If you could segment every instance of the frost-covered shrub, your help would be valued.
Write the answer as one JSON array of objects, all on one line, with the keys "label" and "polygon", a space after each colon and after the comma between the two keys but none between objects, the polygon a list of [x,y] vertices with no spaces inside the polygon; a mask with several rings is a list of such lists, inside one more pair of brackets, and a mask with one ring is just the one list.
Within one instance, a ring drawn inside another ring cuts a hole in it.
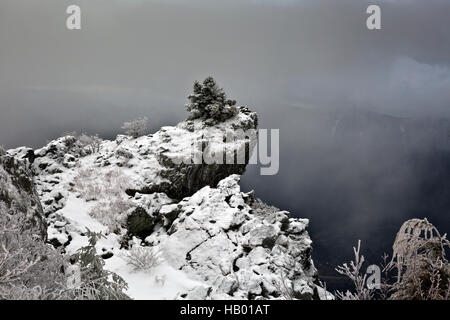
[{"label": "frost-covered shrub", "polygon": [[91,136],[84,133],[78,137],[78,141],[81,143],[82,147],[86,149],[91,153],[96,153],[100,151],[100,148],[102,140],[98,135],[91,135]]},{"label": "frost-covered shrub", "polygon": [[2,156],[6,154],[6,152],[5,148],[1,145],[0,146],[0,156]]},{"label": "frost-covered shrub", "polygon": [[193,90],[193,94],[189,95],[188,100],[191,102],[185,106],[190,114],[190,119],[194,119],[201,118],[205,119],[208,125],[213,125],[226,120],[232,117],[238,113],[236,106],[236,101],[227,99],[226,95],[223,89],[218,87],[215,81],[212,77],[207,77],[202,84],[197,81],[194,83]]},{"label": "frost-covered shrub", "polygon": [[125,192],[130,186],[126,177],[121,173],[120,169],[115,169],[105,172],[92,169],[83,169],[79,170],[78,174],[74,179],[74,191],[78,192],[83,199],[87,201],[99,201],[90,211],[90,215],[108,227],[110,232],[117,232],[125,222],[127,213],[131,207],[131,203],[128,198]]},{"label": "frost-covered shrub", "polygon": [[104,193],[109,194],[107,195],[117,196],[122,195],[124,191],[130,187],[130,185],[126,176],[122,174],[121,170],[119,169],[114,169],[105,173],[102,180],[104,183],[104,189],[105,187]]},{"label": "frost-covered shrub", "polygon": [[71,292],[74,299],[81,300],[126,300],[130,299],[125,293],[125,291],[128,287],[127,283],[118,275],[104,269],[105,262],[97,253],[95,247],[97,242],[102,235],[99,233],[95,233],[88,230],[87,234],[89,238],[89,244],[86,246],[79,249],[71,258],[73,264],[78,266],[80,271],[80,283]]},{"label": "frost-covered shrub", "polygon": [[446,234],[441,235],[434,225],[430,223],[427,219],[411,219],[404,223],[397,234],[393,247],[393,257],[388,267],[397,271],[397,281],[392,287],[393,294],[391,295],[390,299],[415,300],[435,300],[450,299],[450,265],[445,256],[445,249],[450,247],[450,242],[446,239]]},{"label": "frost-covered shrub", "polygon": [[[381,290],[379,294],[382,299],[401,300],[450,300],[450,265],[445,255],[445,250],[450,247],[450,242],[446,239],[446,234],[441,235],[434,225],[426,219],[411,219],[404,223],[397,234],[393,247],[393,254],[391,262],[385,265],[384,270],[386,279],[380,284]],[[364,257],[360,255],[360,241],[355,252],[355,260],[351,262],[349,266],[345,264],[335,269],[340,273],[349,277],[355,284],[356,292],[337,293],[338,298],[350,300],[372,299],[376,296],[374,290],[366,288],[366,275],[361,275],[361,267],[364,261]],[[392,284],[387,283],[391,269],[396,271],[396,282]],[[386,260],[387,255],[383,258]]]},{"label": "frost-covered shrub", "polygon": [[133,138],[137,138],[140,136],[144,135],[147,129],[148,122],[148,118],[146,117],[142,117],[144,118],[138,118],[138,119],[127,122],[125,122],[121,128],[125,131],[126,134],[133,137]]},{"label": "frost-covered shrub", "polygon": [[101,185],[99,181],[95,179],[95,173],[94,169],[90,168],[88,169],[83,169],[79,170],[78,175],[74,179],[74,191],[78,192],[81,197],[82,198],[87,201],[93,201],[98,199],[101,195],[102,190]]},{"label": "frost-covered shrub", "polygon": [[83,133],[79,135],[75,130],[70,132],[65,132],[60,136],[63,138],[63,142],[68,152],[75,155],[84,156],[95,153],[97,153],[100,151],[102,140],[98,135],[90,135]]},{"label": "frost-covered shrub", "polygon": [[50,246],[46,244],[29,229],[23,229],[25,217],[19,213],[12,213],[3,202],[0,202],[0,299],[23,300],[62,299],[66,299],[70,297],[66,287],[65,277],[62,271],[65,263],[64,256]]},{"label": "frost-covered shrub", "polygon": [[65,272],[68,268],[68,257],[46,244],[29,229],[23,229],[25,217],[19,213],[11,211],[4,203],[0,201],[0,300],[70,300],[75,299],[92,300],[117,299],[130,299],[124,292],[127,287],[126,281],[114,273],[104,270],[104,260],[96,253],[95,244],[101,235],[88,231],[89,245],[78,250],[70,259],[74,265],[79,266],[80,274],[79,281],[69,288]]},{"label": "frost-covered shrub", "polygon": [[92,209],[89,214],[107,227],[110,232],[116,233],[120,233],[120,228],[126,224],[127,213],[131,207],[130,201],[124,197],[121,196],[117,197],[99,201]]},{"label": "frost-covered shrub", "polygon": [[353,248],[355,257],[353,261],[351,261],[349,266],[347,263],[342,264],[344,265],[336,267],[336,271],[342,275],[346,276],[351,279],[355,287],[355,292],[348,291],[344,293],[340,292],[337,292],[336,295],[339,299],[344,300],[372,300],[373,296],[373,290],[366,287],[367,274],[361,271],[365,260],[364,256],[360,254],[361,241],[358,241],[358,246]]},{"label": "frost-covered shrub", "polygon": [[162,256],[161,252],[158,248],[154,247],[144,247],[136,244],[122,256],[125,261],[131,266],[132,266],[135,271],[150,271],[154,268],[162,263]]}]

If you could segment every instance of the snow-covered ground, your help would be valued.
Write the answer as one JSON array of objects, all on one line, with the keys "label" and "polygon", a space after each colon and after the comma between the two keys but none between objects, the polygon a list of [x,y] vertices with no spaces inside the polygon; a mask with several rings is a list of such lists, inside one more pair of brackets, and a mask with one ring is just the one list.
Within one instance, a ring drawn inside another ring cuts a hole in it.
[{"label": "snow-covered ground", "polygon": [[[137,138],[119,135],[114,141],[102,141],[95,152],[90,152],[72,136],[60,137],[39,150],[20,148],[8,152],[18,158],[32,156],[36,187],[48,224],[48,240],[56,246],[63,246],[69,254],[88,244],[87,229],[104,235],[96,244],[97,253],[104,258],[105,268],[120,275],[129,285],[128,294],[134,299],[173,299],[177,298],[198,299],[283,299],[283,286],[290,287],[299,299],[319,298],[324,292],[316,283],[317,272],[311,259],[311,241],[307,232],[308,220],[290,218],[289,213],[267,205],[253,197],[253,193],[241,193],[238,176],[246,166],[198,166],[180,163],[190,157],[193,145],[215,142],[207,149],[212,153],[220,146],[237,151],[248,146],[248,139],[227,142],[223,140],[223,133],[229,129],[256,127],[256,116],[244,108],[237,117],[212,127],[203,127],[200,120],[183,122],[174,127],[164,127],[154,134]],[[137,270],[127,262],[126,255],[136,246],[150,247],[161,251],[162,263],[149,270]]]},{"label": "snow-covered ground", "polygon": [[[119,243],[120,239],[116,234],[108,233],[108,228],[90,216],[89,213],[94,204],[70,195],[64,208],[57,212],[68,220],[69,225],[66,225],[66,230],[68,230],[72,240],[66,248],[68,253],[74,253],[80,248],[88,244],[88,237],[80,235],[88,230],[95,232],[100,232],[106,236],[100,239],[97,244],[97,250],[99,254],[106,252],[112,252],[113,256],[105,260],[105,269],[116,273],[122,277],[127,283],[129,288],[126,293],[133,299],[148,300],[175,299],[180,292],[184,292],[200,285],[206,285],[200,282],[190,279],[184,272],[174,269],[171,265],[164,261],[159,265],[150,271],[136,271],[127,262],[125,258],[126,253],[126,249],[120,249]],[[161,278],[163,281],[156,281]]]},{"label": "snow-covered ground", "polygon": [[128,284],[129,288],[127,294],[134,299],[145,300],[153,300],[175,299],[180,292],[185,292],[199,286],[203,286],[207,287],[207,285],[201,282],[192,280],[187,274],[179,270],[174,269],[171,265],[165,262],[158,266],[150,272],[140,271],[135,271],[128,265],[117,254],[106,261],[106,269],[114,272],[121,276]]},{"label": "snow-covered ground", "polygon": [[[120,249],[120,235],[108,231],[108,227],[96,219],[90,214],[95,206],[106,197],[108,201],[109,195],[100,194],[96,200],[86,201],[76,192],[70,192],[69,186],[81,170],[94,169],[98,178],[102,177],[102,171],[106,173],[111,172],[112,168],[97,168],[95,165],[96,155],[91,155],[78,159],[77,165],[72,168],[68,168],[63,172],[56,175],[57,180],[62,181],[56,188],[52,188],[51,195],[66,193],[63,207],[50,215],[57,220],[51,220],[48,229],[49,240],[56,240],[62,244],[68,243],[65,249],[70,255],[82,247],[88,245],[87,230],[103,233],[104,237],[99,240],[96,247],[99,254],[112,253],[112,257],[105,259],[105,269],[117,273],[129,284],[127,294],[134,299],[175,299],[180,292],[185,292],[195,287],[207,285],[192,279],[184,272],[176,269],[163,260],[161,264],[149,271],[136,271],[127,262],[125,258],[127,249]],[[135,167],[134,170],[121,170],[121,174],[127,175],[127,179],[134,181],[141,167]],[[41,186],[48,186],[48,182],[55,181],[47,176],[42,180],[38,177]],[[106,150],[111,142],[106,142],[104,146]],[[134,243],[140,243],[138,239],[134,238]],[[39,190],[45,194],[44,187]]]}]

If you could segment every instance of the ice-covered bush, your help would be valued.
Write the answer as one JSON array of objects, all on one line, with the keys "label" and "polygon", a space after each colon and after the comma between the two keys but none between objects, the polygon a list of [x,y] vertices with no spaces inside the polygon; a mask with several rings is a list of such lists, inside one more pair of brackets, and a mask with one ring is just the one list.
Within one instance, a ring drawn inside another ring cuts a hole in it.
[{"label": "ice-covered bush", "polygon": [[95,173],[94,169],[91,168],[87,169],[80,169],[74,179],[74,191],[78,192],[81,197],[82,198],[87,201],[91,201],[96,200],[100,197],[102,189],[99,181],[95,179]]},{"label": "ice-covered bush", "polygon": [[189,95],[188,99],[191,102],[185,106],[190,114],[190,119],[204,118],[209,126],[217,123],[222,122],[232,117],[237,114],[236,101],[227,99],[227,97],[223,89],[218,86],[212,77],[207,77],[202,84],[197,81],[194,83],[193,90],[193,94]]},{"label": "ice-covered bush", "polygon": [[6,152],[5,148],[1,145],[0,146],[0,156],[2,156],[6,154]]},{"label": "ice-covered bush", "polygon": [[136,244],[122,256],[125,261],[131,266],[132,266],[135,271],[150,271],[154,268],[162,263],[162,256],[161,252],[158,248],[154,247],[144,247]]},{"label": "ice-covered bush", "polygon": [[125,122],[121,128],[125,131],[126,134],[133,137],[133,138],[137,138],[145,134],[147,129],[148,122],[148,118],[147,117],[143,117],[131,121]]},{"label": "ice-covered bush", "polygon": [[397,274],[397,281],[393,285],[391,299],[426,300],[435,300],[450,299],[450,265],[445,255],[445,250],[450,247],[450,242],[446,239],[446,234],[441,235],[434,225],[430,223],[427,219],[411,219],[404,223],[397,234],[393,247],[393,257],[388,267],[394,269]]},{"label": "ice-covered bush", "polygon": [[[386,274],[378,296],[384,299],[399,300],[450,300],[450,265],[446,257],[446,249],[450,247],[450,243],[447,239],[446,234],[441,235],[434,225],[426,219],[411,219],[404,223],[397,234],[393,247],[393,253],[392,260],[383,268]],[[354,248],[355,260],[351,262],[349,266],[345,264],[335,269],[340,273],[349,277],[355,283],[356,292],[337,293],[338,298],[351,300],[372,299],[377,296],[375,290],[366,288],[366,276],[361,274],[361,268],[365,258],[360,255],[360,242],[358,242],[358,249]],[[387,283],[391,269],[396,272],[396,281],[392,284]]]},{"label": "ice-covered bush", "polygon": [[118,168],[105,172],[99,171],[91,168],[89,169],[80,169],[77,176],[74,179],[74,191],[78,192],[81,197],[87,201],[97,201],[98,203],[94,205],[89,214],[96,219],[108,227],[110,232],[117,232],[124,223],[126,219],[126,215],[131,206],[131,204],[125,192],[130,186],[127,179]]},{"label": "ice-covered bush", "polygon": [[341,292],[337,292],[336,295],[339,299],[344,300],[372,300],[373,296],[373,290],[366,287],[367,274],[361,271],[365,260],[364,256],[360,254],[361,245],[361,241],[358,241],[357,249],[356,247],[353,248],[355,257],[353,261],[351,261],[349,266],[347,263],[342,264],[344,265],[336,267],[336,271],[342,275],[346,276],[351,279],[355,287],[355,292],[346,291],[345,293]]},{"label": "ice-covered bush", "polygon": [[10,209],[2,202],[0,202],[0,299],[23,300],[66,299],[70,297],[69,292],[67,291],[64,273],[62,272],[65,262],[63,255],[48,245],[44,243],[40,237],[36,237],[32,230],[22,228],[25,224],[25,216]]},{"label": "ice-covered bush", "polygon": [[124,300],[130,299],[125,293],[125,291],[128,287],[127,283],[118,275],[104,269],[104,260],[98,255],[95,247],[97,242],[102,236],[100,233],[95,233],[88,230],[87,234],[89,238],[89,244],[86,246],[79,249],[71,258],[72,263],[78,266],[80,271],[80,281],[79,285],[72,289],[71,293],[76,300]]},{"label": "ice-covered bush", "polygon": [[92,209],[89,213],[92,217],[96,219],[104,225],[107,226],[109,231],[115,233],[120,233],[120,228],[125,225],[128,211],[131,207],[130,201],[122,195],[117,197],[99,201]]},{"label": "ice-covered bush", "polygon": [[91,154],[96,153],[100,151],[101,141],[102,143],[101,137],[100,139],[98,135],[91,135],[91,136],[84,133],[78,137],[78,141],[81,143],[82,147],[87,149]]},{"label": "ice-covered bush", "polygon": [[88,231],[89,241],[88,245],[78,250],[70,259],[74,265],[79,266],[80,273],[79,282],[68,285],[68,279],[65,273],[69,265],[69,258],[42,241],[41,237],[36,237],[30,229],[23,229],[25,216],[18,214],[11,214],[11,210],[4,203],[0,201],[0,300],[70,300],[74,299],[87,300],[121,300],[130,298],[124,293],[127,287],[126,281],[114,273],[104,270],[104,261],[96,252],[95,245],[100,235]]}]

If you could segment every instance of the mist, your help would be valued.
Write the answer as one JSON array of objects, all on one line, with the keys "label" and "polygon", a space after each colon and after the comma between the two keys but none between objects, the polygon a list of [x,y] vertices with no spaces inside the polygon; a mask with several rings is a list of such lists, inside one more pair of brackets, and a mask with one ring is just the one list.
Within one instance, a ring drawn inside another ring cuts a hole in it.
[{"label": "mist", "polygon": [[[359,238],[365,240],[372,259],[378,258],[381,250],[388,250],[394,234],[404,219],[418,215],[430,217],[439,228],[448,229],[448,191],[447,145],[450,137],[446,120],[450,115],[450,40],[448,29],[449,1],[391,0],[377,1],[382,10],[382,31],[369,31],[366,27],[366,7],[373,2],[346,0],[239,1],[63,0],[1,0],[0,5],[0,144],[10,148],[24,145],[37,148],[67,131],[85,132],[111,138],[118,134],[124,121],[143,116],[150,118],[151,132],[163,125],[172,125],[186,118],[185,103],[194,81],[212,74],[230,96],[258,113],[261,128],[280,128],[280,174],[272,177],[260,177],[258,167],[249,167],[243,178],[243,189],[257,189],[257,196],[284,209],[290,210],[294,216],[310,218],[312,238],[319,267],[327,276],[336,262],[341,262]],[[82,31],[69,31],[65,28],[66,8],[75,2],[82,8]]]},{"label": "mist", "polygon": [[110,133],[127,118],[145,113],[155,126],[175,115],[174,122],[186,116],[183,107],[194,80],[213,74],[232,97],[258,111],[270,108],[288,112],[282,106],[352,106],[406,116],[448,116],[450,43],[446,13],[450,7],[447,1],[382,1],[382,31],[370,32],[365,26],[367,2],[363,1],[286,1],[171,1],[76,1],[82,8],[82,30],[72,33],[65,28],[65,10],[71,1],[46,0],[37,2],[5,0],[0,3],[0,142],[10,147],[24,144],[38,146],[59,133],[62,128]]}]

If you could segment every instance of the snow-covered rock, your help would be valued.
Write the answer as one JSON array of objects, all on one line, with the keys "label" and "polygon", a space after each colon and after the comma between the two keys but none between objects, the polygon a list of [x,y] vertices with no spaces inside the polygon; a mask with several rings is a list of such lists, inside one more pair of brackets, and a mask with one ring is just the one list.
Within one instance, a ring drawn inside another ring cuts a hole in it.
[{"label": "snow-covered rock", "polygon": [[[267,205],[254,197],[253,193],[242,193],[239,184],[240,175],[245,171],[246,164],[189,163],[193,148],[198,145],[205,149],[206,156],[214,156],[222,147],[233,153],[244,152],[250,156],[255,142],[248,136],[233,140],[224,140],[224,135],[229,131],[257,129],[257,116],[242,106],[238,114],[224,122],[211,126],[199,119],[185,121],[173,127],[164,127],[154,134],[137,138],[120,135],[113,141],[102,141],[97,152],[70,136],[58,138],[41,149],[20,148],[8,151],[8,157],[29,163],[35,175],[35,185],[48,225],[48,239],[54,246],[63,246],[69,254],[87,244],[86,229],[102,233],[106,236],[97,243],[97,251],[105,259],[106,267],[122,276],[130,285],[129,294],[134,298],[249,299],[283,298],[288,294],[299,299],[318,299],[323,290],[317,286],[317,273],[311,258],[311,241],[307,232],[308,220],[289,218],[289,213]],[[123,258],[132,246],[150,246],[161,252],[164,262],[151,272],[133,270]]]},{"label": "snow-covered rock", "polygon": [[7,154],[4,154],[0,156],[0,201],[6,204],[7,208],[13,208],[12,212],[24,215],[27,227],[35,229],[37,234],[44,240],[47,236],[47,227],[39,197],[36,191],[33,179],[33,174],[29,168],[27,160],[21,160]]},{"label": "snow-covered rock", "polygon": [[[308,220],[289,219],[288,213],[266,205],[239,191],[239,175],[233,175],[219,182],[217,188],[205,187],[191,197],[185,199],[178,204],[180,213],[168,231],[169,236],[164,240],[162,247],[167,261],[177,268],[185,272],[194,278],[209,285],[208,298],[277,298],[282,294],[279,289],[285,285],[294,289],[293,294],[300,298],[312,298],[318,294],[314,283],[316,271],[311,261],[311,241],[306,230]],[[299,232],[299,226],[303,226],[303,231]],[[187,292],[186,298],[193,297]]]}]

